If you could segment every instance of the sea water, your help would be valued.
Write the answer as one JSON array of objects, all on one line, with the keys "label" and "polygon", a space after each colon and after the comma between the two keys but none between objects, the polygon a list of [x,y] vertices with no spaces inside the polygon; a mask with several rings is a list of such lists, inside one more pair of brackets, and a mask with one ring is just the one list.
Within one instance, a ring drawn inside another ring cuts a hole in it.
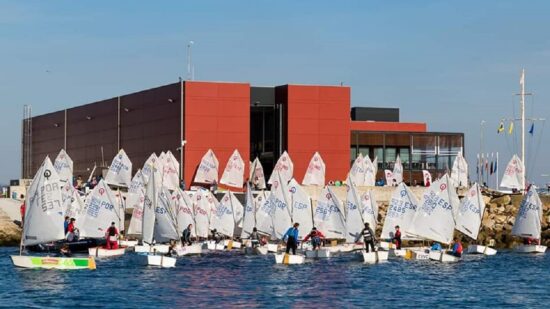
[{"label": "sea water", "polygon": [[361,256],[345,256],[322,260],[309,261],[302,265],[275,265],[274,256],[247,256],[237,252],[224,252],[207,254],[200,256],[178,258],[177,267],[172,269],[162,269],[143,265],[144,257],[131,252],[122,257],[98,260],[96,271],[83,270],[73,271],[19,269],[12,265],[9,255],[18,253],[18,248],[0,248],[0,306],[11,307],[40,307],[77,308],[81,307],[134,308],[236,307],[282,308],[295,307],[347,308],[352,307],[477,307],[481,308],[494,307],[550,307],[550,254],[538,255],[523,255],[510,252],[500,252],[495,256],[466,256],[457,264],[448,264],[426,261],[409,261],[398,259],[375,265],[366,265],[361,262]]}]

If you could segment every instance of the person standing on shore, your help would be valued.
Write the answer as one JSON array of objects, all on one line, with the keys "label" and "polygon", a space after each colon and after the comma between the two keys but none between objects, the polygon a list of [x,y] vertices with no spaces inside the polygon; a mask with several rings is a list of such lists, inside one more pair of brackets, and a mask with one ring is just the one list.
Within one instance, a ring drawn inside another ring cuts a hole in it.
[{"label": "person standing on shore", "polygon": [[393,239],[392,239],[396,246],[396,249],[400,250],[401,248],[402,243],[401,238],[401,234],[399,225],[396,225],[395,227],[395,231]]},{"label": "person standing on shore", "polygon": [[368,254],[369,250],[369,246],[372,251],[375,252],[374,244],[376,240],[375,235],[368,222],[364,224],[364,229],[357,236],[356,243],[360,238],[362,235],[365,246],[365,250]]},{"label": "person standing on shore", "polygon": [[286,253],[288,254],[292,248],[292,254],[295,255],[298,244],[298,237],[299,233],[298,226],[299,228],[299,223],[294,223],[293,227],[289,228],[283,237],[283,241],[286,241]]},{"label": "person standing on shore", "polygon": [[181,242],[183,246],[188,245],[190,246],[192,244],[191,239],[191,232],[192,224],[189,224],[186,229],[185,228],[182,234]]},{"label": "person standing on shore", "polygon": [[107,229],[106,234],[106,245],[107,249],[118,249],[118,240],[117,235],[118,237],[119,233],[115,225],[115,222],[112,222],[110,227]]}]

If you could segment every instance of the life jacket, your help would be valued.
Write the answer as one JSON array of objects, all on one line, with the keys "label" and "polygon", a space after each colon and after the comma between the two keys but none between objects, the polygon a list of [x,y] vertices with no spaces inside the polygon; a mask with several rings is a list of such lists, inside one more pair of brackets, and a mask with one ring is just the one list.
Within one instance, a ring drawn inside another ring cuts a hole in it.
[{"label": "life jacket", "polygon": [[458,254],[462,254],[463,250],[462,244],[459,242],[458,241],[457,246],[456,253]]},{"label": "life jacket", "polygon": [[115,236],[116,234],[116,228],[114,227],[109,227],[108,231],[108,235],[111,236]]},{"label": "life jacket", "polygon": [[397,231],[396,232],[394,236],[395,239],[400,240],[401,240],[401,231],[399,230]]},{"label": "life jacket", "polygon": [[372,234],[370,229],[363,229],[363,233],[362,234],[365,241],[372,241],[373,239],[373,234]]}]

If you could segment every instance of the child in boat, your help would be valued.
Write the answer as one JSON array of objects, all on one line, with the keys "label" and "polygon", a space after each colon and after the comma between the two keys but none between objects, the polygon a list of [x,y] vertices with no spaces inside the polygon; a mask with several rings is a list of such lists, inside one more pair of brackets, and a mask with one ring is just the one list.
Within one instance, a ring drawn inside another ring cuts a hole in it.
[{"label": "child in boat", "polygon": [[441,251],[442,249],[442,245],[437,242],[433,242],[431,247],[430,250],[433,251]]},{"label": "child in boat", "polygon": [[303,240],[303,242],[307,242],[306,241],[311,238],[312,246],[313,246],[313,250],[316,250],[320,249],[321,245],[321,240],[324,240],[325,238],[324,234],[316,229],[316,227],[313,227],[311,231]]},{"label": "child in boat", "polygon": [[395,245],[396,245],[396,249],[400,250],[401,248],[402,241],[401,240],[401,234],[399,225],[396,225],[395,228],[395,232],[392,240]]},{"label": "child in boat", "polygon": [[365,223],[364,228],[357,236],[355,240],[355,243],[359,241],[360,237],[363,237],[366,253],[370,252],[369,247],[371,248],[374,253],[375,251],[374,244],[376,241],[375,233],[373,231],[370,227],[369,222]]},{"label": "child in boat", "polygon": [[118,249],[118,237],[119,233],[115,225],[115,222],[112,222],[110,227],[107,229],[106,234],[106,245],[107,249]]},{"label": "child in boat", "polygon": [[253,248],[256,247],[257,247],[260,245],[260,241],[261,237],[259,233],[258,232],[256,227],[254,227],[252,232],[249,237],[250,241],[251,239],[251,244]]},{"label": "child in boat", "polygon": [[452,250],[450,253],[452,255],[456,257],[461,257],[463,250],[462,244],[458,238],[454,238],[454,240]]},{"label": "child in boat", "polygon": [[189,224],[186,229],[182,232],[181,242],[183,246],[192,244],[191,239],[191,234],[192,224]]}]

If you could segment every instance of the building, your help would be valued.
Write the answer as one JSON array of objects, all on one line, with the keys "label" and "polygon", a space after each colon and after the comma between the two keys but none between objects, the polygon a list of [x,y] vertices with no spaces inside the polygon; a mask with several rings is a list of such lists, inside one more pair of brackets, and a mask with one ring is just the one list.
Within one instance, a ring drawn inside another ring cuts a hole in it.
[{"label": "building", "polygon": [[429,169],[435,177],[450,167],[456,153],[464,151],[464,135],[460,133],[444,133],[428,132],[426,123],[399,123],[399,109],[353,108],[350,115],[350,86],[288,85],[269,87],[254,87],[247,83],[184,81],[30,118],[24,120],[24,127],[30,128],[30,134],[23,134],[22,177],[31,177],[48,154],[53,160],[61,148],[65,148],[74,161],[74,174],[87,178],[95,166],[107,166],[120,148],[124,149],[132,161],[134,170],[140,168],[151,153],[171,150],[181,161],[181,173],[187,185],[191,183],[200,160],[209,148],[214,151],[220,162],[220,175],[233,150],[237,148],[246,162],[259,156],[268,177],[279,155],[284,151],[288,151],[294,163],[294,174],[298,181],[302,180],[310,159],[316,150],[320,153],[327,165],[326,180],[345,180],[352,161],[359,152],[378,158],[378,178],[383,178],[383,170],[392,167],[398,153],[404,165],[404,182],[421,181],[421,169]]}]

